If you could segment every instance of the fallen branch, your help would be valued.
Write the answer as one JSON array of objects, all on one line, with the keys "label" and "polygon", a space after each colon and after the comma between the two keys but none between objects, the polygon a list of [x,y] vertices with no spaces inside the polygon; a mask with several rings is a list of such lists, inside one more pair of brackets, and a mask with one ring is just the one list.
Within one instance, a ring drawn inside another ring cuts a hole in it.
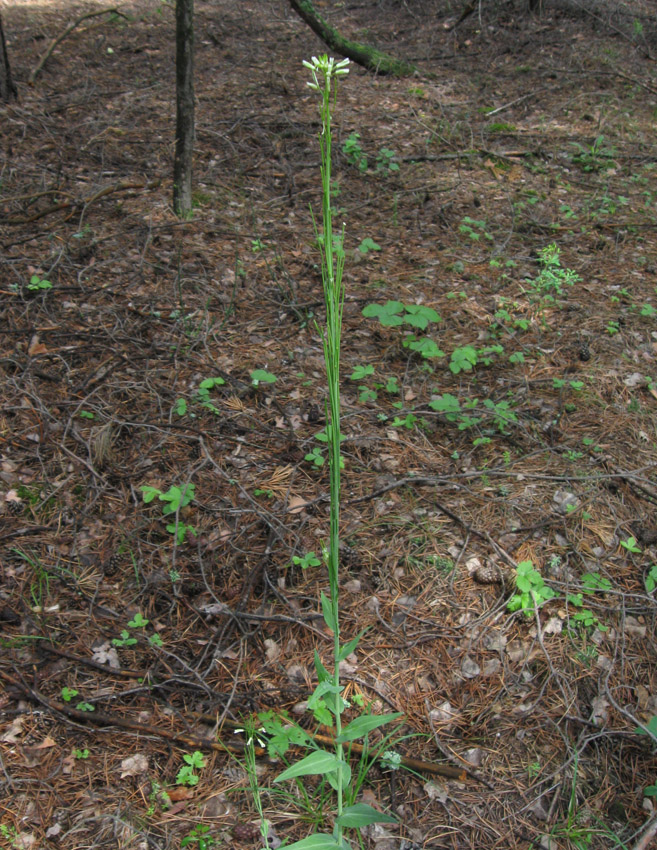
[{"label": "fallen branch", "polygon": [[413,74],[416,70],[413,65],[397,59],[373,47],[349,40],[341,36],[339,32],[317,13],[310,0],[289,0],[291,7],[323,42],[332,50],[346,57],[370,71],[379,74],[391,74],[397,76],[408,76]]},{"label": "fallen branch", "polygon": [[[215,740],[205,737],[175,732],[165,728],[135,721],[127,717],[108,715],[101,712],[81,711],[58,701],[50,700],[40,693],[17,678],[0,669],[0,678],[17,689],[26,697],[55,712],[81,723],[90,723],[97,726],[113,726],[137,732],[142,736],[147,735],[163,738],[186,748],[243,754],[246,745],[240,741],[228,741],[219,735],[225,730],[232,735],[244,727],[230,720],[224,720]],[[464,780],[466,776],[465,770],[447,765],[442,765],[402,756],[401,764],[411,769],[449,778]],[[311,736],[318,744],[333,747],[335,742],[332,736],[319,733]],[[360,754],[364,752],[362,746],[352,742],[345,742],[344,747],[349,748],[352,753]],[[256,755],[263,757],[267,751],[263,748],[255,748]],[[216,722],[216,718],[201,716],[202,721]]]},{"label": "fallen branch", "polygon": [[53,213],[64,210],[69,210],[68,219],[77,208],[85,208],[101,198],[114,193],[134,189],[153,189],[160,185],[160,180],[148,181],[124,181],[98,190],[88,198],[78,199],[73,199],[52,205],[30,216],[20,218],[6,219],[3,224],[12,225],[28,224],[45,217]]},{"label": "fallen branch", "polygon": [[87,13],[81,16],[74,21],[58,36],[53,40],[40,59],[35,67],[30,74],[28,81],[30,85],[34,84],[36,78],[51,55],[56,47],[81,23],[85,20],[107,14],[115,14],[127,19],[127,16],[122,13],[116,8],[110,8]]}]

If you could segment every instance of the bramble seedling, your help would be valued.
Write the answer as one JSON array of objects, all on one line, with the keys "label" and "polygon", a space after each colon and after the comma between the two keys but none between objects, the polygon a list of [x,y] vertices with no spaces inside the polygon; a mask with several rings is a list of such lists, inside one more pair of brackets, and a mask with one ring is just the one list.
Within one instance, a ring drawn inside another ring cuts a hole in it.
[{"label": "bramble seedling", "polygon": [[452,353],[449,366],[450,370],[454,375],[464,371],[471,371],[478,361],[477,350],[472,346],[468,345],[455,349]]},{"label": "bramble seedling", "polygon": [[342,151],[348,162],[362,172],[367,171],[368,165],[368,160],[362,149],[360,142],[361,137],[359,133],[352,132],[347,138],[343,145]]},{"label": "bramble seedling", "polygon": [[395,151],[385,147],[382,147],[379,151],[376,158],[376,170],[378,174],[388,175],[399,171],[400,166],[396,160],[396,155]]},{"label": "bramble seedling", "polygon": [[183,755],[183,760],[185,763],[180,769],[176,777],[176,785],[193,786],[197,785],[199,781],[199,777],[196,772],[201,770],[205,767],[206,763],[204,755],[199,750],[192,753]]},{"label": "bramble seedling", "polygon": [[381,246],[377,244],[374,240],[367,236],[359,245],[358,250],[361,254],[366,254],[372,251],[381,251]]},{"label": "bramble seedling", "polygon": [[257,388],[261,383],[270,384],[276,382],[277,379],[275,375],[263,369],[255,369],[250,374],[252,386]]},{"label": "bramble seedling", "polygon": [[657,564],[653,564],[650,569],[644,580],[645,588],[647,593],[652,593],[657,586]]},{"label": "bramble seedling", "polygon": [[555,591],[545,583],[543,578],[533,565],[532,561],[528,560],[519,563],[516,569],[516,585],[518,592],[513,595],[507,603],[507,609],[512,612],[522,610],[526,616],[532,616],[535,610],[543,604],[556,596]]},{"label": "bramble seedling", "polygon": [[465,216],[459,228],[459,232],[473,241],[479,241],[482,237],[488,241],[493,241],[493,237],[487,229],[485,220],[475,220],[469,216]]},{"label": "bramble seedling", "polygon": [[132,646],[136,645],[138,641],[135,637],[131,636],[129,632],[125,629],[120,632],[120,637],[112,640],[112,645],[118,648],[123,648]]},{"label": "bramble seedling", "polygon": [[173,484],[166,493],[157,488],[147,485],[141,487],[144,503],[148,504],[156,498],[165,503],[161,510],[164,517],[175,514],[175,522],[166,524],[166,530],[175,536],[177,544],[182,544],[185,540],[188,532],[196,537],[196,532],[193,526],[180,522],[179,515],[180,510],[190,504],[195,497],[195,485],[190,482],[181,488]]},{"label": "bramble seedling", "polygon": [[209,850],[217,844],[216,839],[210,835],[210,826],[203,824],[197,824],[180,842],[180,848],[192,847],[198,850]]},{"label": "bramble seedling", "polygon": [[620,545],[630,553],[633,554],[640,554],[642,551],[638,544],[636,539],[632,535],[625,540],[620,540]]},{"label": "bramble seedling", "polygon": [[431,322],[440,322],[441,318],[435,310],[424,305],[412,304],[406,304],[396,301],[390,300],[383,304],[367,304],[362,311],[362,315],[367,318],[378,318],[381,325],[385,327],[399,326],[404,324],[412,326],[421,330],[425,330]]},{"label": "bramble seedling", "polygon": [[350,380],[362,380],[366,377],[374,374],[374,366],[370,365],[365,366],[356,366],[354,370],[350,376]]},{"label": "bramble seedling", "polygon": [[30,281],[27,286],[27,290],[34,292],[43,291],[48,290],[52,288],[52,284],[49,280],[41,279],[38,275],[34,274],[30,277]]},{"label": "bramble seedling", "polygon": [[306,553],[303,557],[293,556],[292,560],[295,565],[299,566],[304,570],[310,567],[319,566],[321,565],[321,561],[316,555],[314,551]]}]

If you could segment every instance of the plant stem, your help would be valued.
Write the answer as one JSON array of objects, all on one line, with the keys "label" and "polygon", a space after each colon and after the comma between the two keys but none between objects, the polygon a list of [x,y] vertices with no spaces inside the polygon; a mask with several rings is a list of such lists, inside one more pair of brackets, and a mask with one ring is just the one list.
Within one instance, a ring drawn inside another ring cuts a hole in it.
[{"label": "plant stem", "polygon": [[[317,86],[322,98],[321,110],[322,130],[319,138],[321,158],[322,200],[322,234],[319,240],[322,260],[322,281],[327,314],[325,330],[320,331],[323,343],[328,387],[327,430],[329,453],[330,497],[330,525],[327,568],[329,576],[331,617],[334,635],[334,665],[333,669],[334,707],[336,738],[341,734],[341,715],[343,703],[340,691],[340,671],[339,584],[340,496],[341,483],[340,446],[340,348],[344,294],[343,276],[344,260],[344,227],[339,238],[334,242],[331,201],[331,83],[333,76],[338,76],[332,60],[322,56],[316,69],[323,75],[323,88]],[[337,742],[335,753],[340,764],[336,775],[337,817],[341,816],[343,808],[343,765],[345,757],[343,746]],[[339,844],[342,839],[342,827],[337,823],[335,837]]]}]

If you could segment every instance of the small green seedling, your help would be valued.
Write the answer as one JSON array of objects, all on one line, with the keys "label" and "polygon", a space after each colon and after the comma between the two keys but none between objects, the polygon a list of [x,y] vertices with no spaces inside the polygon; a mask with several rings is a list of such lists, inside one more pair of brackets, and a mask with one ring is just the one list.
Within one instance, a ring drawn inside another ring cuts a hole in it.
[{"label": "small green seedling", "polygon": [[176,777],[176,785],[193,786],[197,785],[199,781],[199,777],[196,772],[202,770],[206,764],[205,756],[199,750],[192,753],[183,755],[183,760],[185,763],[180,769]]},{"label": "small green seedling", "polygon": [[88,759],[90,755],[90,750],[86,749],[74,749],[72,755],[77,760],[84,760]]},{"label": "small green seedling", "polygon": [[266,383],[268,384],[276,382],[277,379],[275,375],[263,369],[255,369],[250,374],[252,387],[258,387],[262,383]]},{"label": "small green seedling", "polygon": [[120,637],[112,640],[112,645],[118,648],[123,648],[132,646],[136,645],[138,641],[135,637],[131,636],[129,632],[125,629],[120,632]]},{"label": "small green seedling", "polygon": [[583,587],[583,593],[592,594],[596,592],[608,592],[612,590],[612,585],[608,578],[603,577],[598,573],[587,573],[582,575],[580,580]]},{"label": "small green seedling", "polygon": [[459,232],[473,241],[479,241],[481,237],[488,241],[493,241],[493,236],[488,232],[485,220],[475,220],[469,216],[465,216],[459,228]]},{"label": "small green seedling", "polygon": [[215,838],[210,835],[210,826],[203,824],[197,824],[180,843],[181,848],[191,847],[197,850],[209,850],[217,843]]},{"label": "small green seedling", "polygon": [[418,421],[418,417],[410,412],[404,417],[395,416],[393,422],[391,423],[393,427],[404,427],[409,430],[412,430]]},{"label": "small green seedling", "polygon": [[343,144],[342,151],[348,162],[362,172],[367,171],[368,165],[368,161],[366,156],[363,151],[360,141],[361,137],[359,133],[352,132]]},{"label": "small green seedling", "polygon": [[522,609],[526,616],[531,616],[540,605],[556,596],[555,590],[546,585],[543,578],[535,568],[532,561],[528,560],[518,564],[516,571],[516,585],[518,592],[513,595],[507,604],[507,609],[512,612]]},{"label": "small green seedling", "polygon": [[399,171],[399,165],[396,159],[396,154],[394,150],[384,147],[382,147],[379,151],[376,158],[376,170],[378,174],[388,175]]},{"label": "small green seedling", "polygon": [[79,417],[83,419],[92,420],[95,418],[95,414],[92,412],[84,410],[79,411]]},{"label": "small green seedling", "polygon": [[304,459],[316,467],[320,467],[324,465],[325,461],[321,448],[317,447],[313,447],[311,451],[305,455]]},{"label": "small green seedling", "polygon": [[576,594],[569,594],[567,597],[567,602],[579,609],[576,613],[572,615],[571,620],[575,627],[582,629],[591,630],[595,628],[602,632],[608,631],[608,627],[601,624],[598,618],[590,610],[583,607],[583,595],[580,593]]},{"label": "small green seedling", "polygon": [[[161,510],[164,518],[173,514],[177,516],[180,510],[190,504],[195,497],[195,485],[191,482],[181,488],[173,484],[165,494],[160,489],[147,485],[141,487],[144,503],[148,504],[156,498],[166,503]],[[193,526],[177,521],[166,525],[166,530],[170,533],[175,535],[177,543],[181,544],[185,541],[187,533],[197,536]]]},{"label": "small green seedling", "polygon": [[75,697],[80,693],[75,689],[65,687],[61,689],[61,696],[64,702],[68,703]]},{"label": "small green seedling", "polygon": [[365,366],[356,366],[354,370],[350,376],[350,380],[362,380],[366,377],[374,374],[374,366],[370,365]]},{"label": "small green seedling", "polygon": [[142,628],[149,624],[149,620],[144,618],[140,612],[137,612],[134,616],[132,620],[128,621],[127,625],[131,628]]},{"label": "small green seedling", "polygon": [[321,565],[321,561],[316,555],[314,551],[306,553],[303,557],[293,556],[292,560],[295,565],[300,567],[305,570],[307,568]]},{"label": "small green seedling", "polygon": [[[197,392],[197,399],[201,406],[216,414],[220,412],[216,406],[212,402],[210,398],[210,391],[215,388],[225,384],[224,379],[218,376],[205,379],[199,384],[199,388]],[[176,403],[176,411],[179,415],[183,415],[187,411],[187,407],[186,403],[183,399],[179,399]]]},{"label": "small green seedling", "polygon": [[403,341],[404,347],[421,355],[423,359],[443,358],[446,355],[444,353],[430,337],[417,337],[413,334],[409,334]]},{"label": "small green seedling", "polygon": [[359,252],[364,255],[372,251],[381,251],[381,246],[377,244],[374,240],[367,236],[360,244],[358,248]]},{"label": "small green seedling", "polygon": [[470,345],[456,348],[452,353],[449,366],[450,370],[453,374],[458,374],[465,371],[471,371],[478,361],[478,354],[476,349]]},{"label": "small green seedling", "polygon": [[533,295],[537,298],[553,301],[555,295],[561,297],[565,286],[572,286],[581,279],[574,270],[562,268],[560,260],[560,250],[554,242],[546,247],[540,250],[538,254],[538,261],[540,268],[539,273],[535,279],[525,281],[530,285]]},{"label": "small green seedling", "polygon": [[85,701],[80,701],[76,706],[76,710],[83,712],[91,712],[95,711],[95,707],[90,703]]},{"label": "small green seedling", "polygon": [[625,540],[620,540],[620,545],[630,553],[633,554],[640,554],[642,551],[638,544],[636,539],[632,535]]},{"label": "small green seedling", "polygon": [[652,593],[657,586],[657,564],[653,564],[650,569],[644,580],[646,591],[648,593]]},{"label": "small green seedling", "polygon": [[49,280],[41,279],[38,275],[34,274],[30,277],[30,281],[27,286],[27,290],[34,292],[43,291],[48,290],[52,288],[52,284]]}]

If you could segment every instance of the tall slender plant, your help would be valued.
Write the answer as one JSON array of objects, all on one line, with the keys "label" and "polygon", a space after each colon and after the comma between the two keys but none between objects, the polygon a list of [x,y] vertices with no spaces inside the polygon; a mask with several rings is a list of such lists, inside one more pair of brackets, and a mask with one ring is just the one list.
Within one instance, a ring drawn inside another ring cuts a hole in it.
[{"label": "tall slender plant", "polygon": [[[307,775],[322,775],[335,791],[337,803],[333,834],[316,833],[291,845],[289,850],[351,850],[343,835],[344,828],[359,828],[375,822],[396,822],[393,818],[363,803],[353,803],[350,765],[345,756],[344,745],[367,736],[369,732],[399,717],[398,713],[381,716],[362,715],[343,727],[340,717],[349,704],[343,699],[340,681],[340,662],[356,649],[361,634],[342,646],[340,641],[339,600],[340,454],[340,347],[344,298],[343,272],[344,266],[344,225],[338,236],[333,233],[331,201],[331,106],[337,93],[337,79],[348,73],[348,59],[337,62],[325,55],[302,64],[311,71],[312,81],[307,85],[321,97],[320,111],[322,128],[319,138],[321,158],[321,174],[323,198],[321,233],[315,224],[315,232],[321,256],[322,277],[327,316],[325,328],[318,328],[323,344],[328,387],[327,426],[330,484],[330,529],[328,546],[323,549],[328,570],[330,597],[320,594],[324,620],[334,637],[332,673],[325,667],[315,650],[315,662],[318,684],[308,703],[318,721],[333,728],[335,737],[335,753],[317,749],[279,775],[276,782]],[[352,804],[345,806],[345,798]]]}]

